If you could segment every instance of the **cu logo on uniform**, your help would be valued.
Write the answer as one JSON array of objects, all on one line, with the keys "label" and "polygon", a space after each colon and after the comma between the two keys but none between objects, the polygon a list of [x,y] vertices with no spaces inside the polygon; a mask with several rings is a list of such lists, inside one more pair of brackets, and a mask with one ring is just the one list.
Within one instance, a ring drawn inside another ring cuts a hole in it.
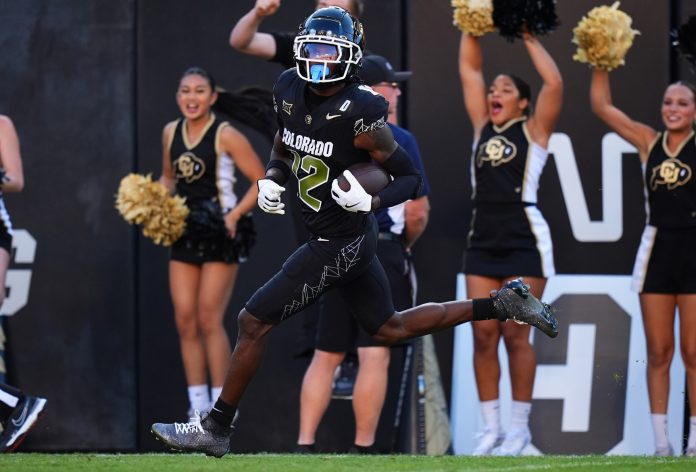
[{"label": "cu logo on uniform", "polygon": [[692,174],[691,168],[686,164],[677,159],[672,158],[662,162],[660,165],[652,169],[652,173],[650,181],[650,185],[653,190],[656,190],[659,185],[667,185],[668,190],[672,190],[687,183],[690,179]]},{"label": "cu logo on uniform", "polygon": [[482,147],[477,159],[477,166],[480,167],[488,160],[494,168],[510,161],[517,155],[517,149],[514,143],[513,143],[503,136],[495,136],[487,141]]},{"label": "cu logo on uniform", "polygon": [[177,178],[182,179],[189,183],[199,179],[205,172],[205,163],[199,158],[192,153],[186,152],[174,161],[174,166]]}]

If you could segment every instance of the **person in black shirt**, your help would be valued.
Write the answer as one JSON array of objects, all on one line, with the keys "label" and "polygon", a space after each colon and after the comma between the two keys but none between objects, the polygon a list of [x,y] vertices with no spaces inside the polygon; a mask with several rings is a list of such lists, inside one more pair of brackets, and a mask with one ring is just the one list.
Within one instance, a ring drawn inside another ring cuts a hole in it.
[{"label": "person in black shirt", "polygon": [[[281,4],[281,0],[256,0],[254,7],[236,23],[230,34],[229,42],[230,46],[240,52],[281,64],[286,68],[296,67],[293,52],[293,42],[297,32],[273,32],[267,33],[258,31],[261,24],[265,18],[276,13]],[[364,0],[316,0],[316,9],[332,6],[337,6],[343,8],[356,18],[360,18],[364,8]]]},{"label": "person in black shirt", "polygon": [[648,217],[634,265],[632,287],[639,295],[647,348],[647,384],[656,456],[671,456],[675,453],[668,437],[667,416],[670,381],[670,368],[675,349],[675,316],[679,312],[679,330],[681,353],[685,368],[690,414],[690,428],[686,456],[696,456],[696,352],[694,341],[696,337],[696,252],[692,249],[696,236],[696,181],[693,174],[696,170],[696,142],[694,124],[696,117],[696,87],[682,80],[666,87],[661,106],[661,112],[664,131],[659,131],[646,124],[634,120],[613,104],[608,71],[595,68],[592,73],[591,90],[592,111],[607,125],[636,148],[643,170]]},{"label": "person in black shirt", "polygon": [[[261,32],[259,28],[264,19],[276,13],[281,4],[281,0],[256,0],[254,7],[237,22],[230,34],[229,43],[231,47],[242,53],[251,55],[280,64],[286,68],[292,68],[296,65],[294,56],[293,45],[297,31]],[[311,355],[315,346],[315,340],[317,336],[318,322],[321,312],[332,312],[336,310],[335,304],[327,299],[305,311],[301,334],[297,339],[298,349],[296,356]],[[357,359],[357,353],[350,351],[337,370],[343,390],[347,387],[351,391],[356,378],[355,376]],[[346,9],[352,16],[359,18],[363,13],[365,0],[316,0],[316,9],[332,6],[336,6]],[[297,240],[299,245],[308,239],[309,235],[304,227],[301,216],[300,202],[292,200],[288,209],[292,217]],[[295,193],[294,183],[291,183],[290,193]]]},{"label": "person in black shirt", "polygon": [[[429,303],[399,312],[394,309],[387,277],[376,255],[377,225],[372,210],[391,206],[417,196],[421,185],[421,177],[405,151],[395,141],[386,121],[388,104],[382,97],[356,79],[364,47],[362,24],[338,6],[316,10],[304,23],[295,43],[297,69],[289,69],[279,76],[274,92],[279,128],[264,179],[259,180],[259,206],[268,213],[283,214],[285,204],[281,201],[284,185],[293,173],[297,179],[305,224],[314,236],[287,258],[281,270],[253,295],[239,314],[239,334],[222,392],[210,414],[201,420],[182,424],[155,423],[151,428],[155,436],[173,450],[198,451],[218,458],[227,453],[237,406],[260,363],[269,330],[312,303],[326,290],[337,289],[363,328],[379,342],[388,345],[471,321],[490,319],[511,319],[536,326],[550,336],[557,336],[557,324],[550,307],[533,297],[521,280],[510,282],[491,297],[473,300]],[[394,179],[374,196],[367,193],[347,168],[353,164],[372,160],[383,167]],[[342,174],[351,186],[346,192],[340,188],[337,179]]]}]

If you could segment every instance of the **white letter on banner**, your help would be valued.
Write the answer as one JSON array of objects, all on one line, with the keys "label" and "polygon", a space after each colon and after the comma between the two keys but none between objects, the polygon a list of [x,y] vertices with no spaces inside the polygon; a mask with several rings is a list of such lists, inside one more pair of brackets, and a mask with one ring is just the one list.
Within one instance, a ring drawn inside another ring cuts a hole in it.
[{"label": "white letter on banner", "polygon": [[555,162],[565,203],[574,237],[581,242],[613,242],[621,239],[623,228],[622,182],[622,153],[636,153],[637,149],[615,133],[606,134],[602,141],[602,221],[591,221],[571,141],[567,135],[562,133],[553,133],[549,143],[549,152],[556,156]]},{"label": "white letter on banner", "polygon": [[[26,305],[28,301],[32,270],[26,269],[8,269],[6,279],[6,292],[9,288],[9,295],[5,299],[0,310],[0,315],[10,316],[15,314]],[[30,264],[34,262],[37,244],[35,240],[28,231],[21,229],[15,229],[13,232],[14,263],[26,264]]]},{"label": "white letter on banner", "polygon": [[592,390],[593,363],[595,356],[595,348],[596,328],[595,324],[570,324],[569,329],[567,355],[567,365],[538,365],[534,386],[534,399],[563,399],[564,403],[561,430],[565,432],[585,432],[589,430]]}]

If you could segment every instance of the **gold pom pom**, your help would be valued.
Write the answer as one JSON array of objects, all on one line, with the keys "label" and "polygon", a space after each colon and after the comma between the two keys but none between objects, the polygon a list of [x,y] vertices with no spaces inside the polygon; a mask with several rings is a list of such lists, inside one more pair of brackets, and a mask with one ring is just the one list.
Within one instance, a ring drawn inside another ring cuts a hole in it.
[{"label": "gold pom pom", "polygon": [[481,36],[487,33],[495,30],[492,17],[493,8],[492,5],[492,0],[451,0],[451,4],[454,8],[453,15],[453,24],[462,31],[472,36]]},{"label": "gold pom pom", "polygon": [[592,8],[573,30],[573,42],[579,46],[572,59],[580,62],[587,63],[599,69],[610,71],[624,64],[624,57],[632,45],[635,35],[641,32],[631,29],[632,20],[630,16],[618,9],[620,2],[615,2],[611,7],[603,6]]},{"label": "gold pom pom", "polygon": [[151,175],[144,176],[132,173],[122,179],[119,186],[116,201],[116,207],[119,212],[128,223],[141,225],[144,236],[151,238],[155,243],[165,246],[170,246],[183,234],[185,227],[185,221],[190,211],[185,204],[185,199],[178,196],[171,196],[168,191],[161,183],[152,181]]}]

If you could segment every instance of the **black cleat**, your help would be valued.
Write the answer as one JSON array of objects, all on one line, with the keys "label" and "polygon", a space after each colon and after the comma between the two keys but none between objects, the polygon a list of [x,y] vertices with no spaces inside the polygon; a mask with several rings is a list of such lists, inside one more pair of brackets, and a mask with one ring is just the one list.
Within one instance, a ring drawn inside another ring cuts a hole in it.
[{"label": "black cleat", "polygon": [[27,395],[18,402],[11,413],[5,424],[5,428],[0,438],[0,451],[6,453],[13,452],[22,442],[41,416],[47,401],[45,398],[29,396]]},{"label": "black cleat", "polygon": [[233,428],[221,426],[216,423],[207,415],[202,419],[196,414],[189,423],[175,423],[171,424],[157,423],[153,424],[151,428],[152,433],[162,442],[173,450],[185,452],[201,452],[209,456],[221,457],[228,453],[230,448],[230,439]]},{"label": "black cleat", "polygon": [[316,444],[297,444],[293,454],[316,454],[317,452],[315,445]]},{"label": "black cleat", "polygon": [[348,454],[367,455],[376,455],[380,453],[374,444],[369,446],[360,446],[355,444],[349,449]]},{"label": "black cleat", "polygon": [[510,281],[493,296],[493,303],[499,315],[499,321],[512,320],[521,324],[527,324],[535,327],[550,337],[555,338],[558,334],[558,324],[553,314],[553,308],[549,305],[540,301],[529,292],[529,286],[525,284],[521,278]]}]

